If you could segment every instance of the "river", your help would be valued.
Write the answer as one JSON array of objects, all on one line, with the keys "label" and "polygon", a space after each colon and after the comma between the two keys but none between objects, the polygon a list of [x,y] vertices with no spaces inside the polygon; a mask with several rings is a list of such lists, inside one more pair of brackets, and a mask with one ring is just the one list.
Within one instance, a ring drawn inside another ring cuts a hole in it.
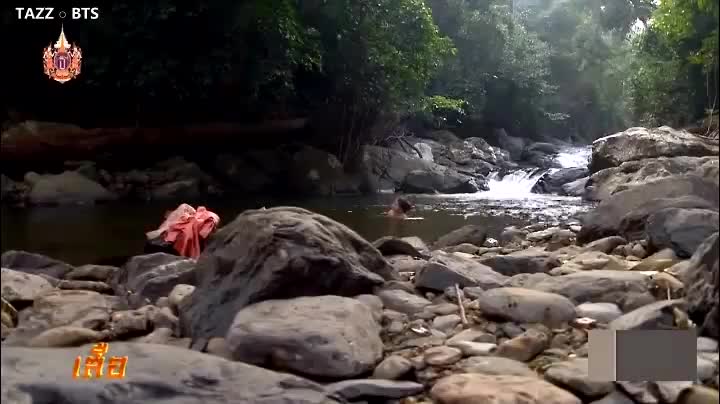
[{"label": "river", "polygon": [[[531,194],[530,189],[542,172],[517,171],[500,179],[493,177],[489,179],[489,191],[467,194],[443,195],[414,195],[409,197],[417,206],[410,219],[400,222],[389,220],[382,215],[394,198],[392,194],[368,196],[301,199],[274,199],[268,198],[186,201],[195,205],[202,204],[219,214],[224,222],[230,221],[245,209],[276,206],[299,206],[328,216],[350,227],[370,241],[386,235],[404,236],[413,235],[430,241],[465,224],[477,224],[486,227],[490,237],[498,238],[503,228],[512,225],[520,226],[541,222],[553,224],[569,219],[592,207],[578,198]],[[101,262],[109,258],[135,255],[143,252],[144,232],[158,228],[165,212],[174,209],[178,203],[163,202],[144,204],[120,203],[91,206],[36,207],[28,209],[18,209],[3,206],[1,212],[1,251],[17,249],[48,255],[76,265]],[[556,158],[563,166],[572,167],[587,164],[586,149],[565,150]]]}]

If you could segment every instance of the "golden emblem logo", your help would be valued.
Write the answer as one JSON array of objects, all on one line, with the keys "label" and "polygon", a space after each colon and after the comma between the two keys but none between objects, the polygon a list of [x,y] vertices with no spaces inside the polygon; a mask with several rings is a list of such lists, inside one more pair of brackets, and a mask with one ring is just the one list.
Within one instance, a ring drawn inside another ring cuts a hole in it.
[{"label": "golden emblem logo", "polygon": [[64,83],[76,77],[80,74],[81,70],[82,55],[81,50],[76,44],[70,44],[65,36],[63,27],[61,30],[60,37],[54,45],[52,44],[45,48],[43,58],[45,74],[52,79],[61,83]]}]

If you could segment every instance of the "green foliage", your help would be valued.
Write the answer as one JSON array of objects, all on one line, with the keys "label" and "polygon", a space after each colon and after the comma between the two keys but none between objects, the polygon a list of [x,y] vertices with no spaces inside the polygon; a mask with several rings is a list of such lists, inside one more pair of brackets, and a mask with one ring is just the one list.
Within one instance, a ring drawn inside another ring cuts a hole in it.
[{"label": "green foliage", "polygon": [[439,129],[442,128],[455,127],[461,124],[468,107],[468,102],[464,100],[450,98],[443,96],[436,95],[436,96],[425,97],[421,111],[423,119],[434,127]]},{"label": "green foliage", "polygon": [[718,91],[718,2],[714,0],[662,0],[654,14],[651,25],[635,42],[635,66],[631,81],[630,92],[635,116],[642,120],[659,123],[683,125],[702,117],[707,109],[711,111],[716,107]]}]

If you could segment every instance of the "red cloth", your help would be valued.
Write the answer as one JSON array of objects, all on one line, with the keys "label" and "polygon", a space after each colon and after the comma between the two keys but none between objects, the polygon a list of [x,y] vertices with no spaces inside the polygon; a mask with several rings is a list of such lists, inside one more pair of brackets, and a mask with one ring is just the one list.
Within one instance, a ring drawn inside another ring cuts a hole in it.
[{"label": "red cloth", "polygon": [[196,211],[192,206],[185,204],[181,204],[176,210],[169,214],[164,223],[155,231],[147,233],[148,238],[156,237],[163,234],[166,242],[173,243],[173,247],[180,255],[191,258],[195,258],[199,257],[201,250],[200,241],[207,238],[214,229],[218,226],[220,219],[218,215],[201,206]]}]

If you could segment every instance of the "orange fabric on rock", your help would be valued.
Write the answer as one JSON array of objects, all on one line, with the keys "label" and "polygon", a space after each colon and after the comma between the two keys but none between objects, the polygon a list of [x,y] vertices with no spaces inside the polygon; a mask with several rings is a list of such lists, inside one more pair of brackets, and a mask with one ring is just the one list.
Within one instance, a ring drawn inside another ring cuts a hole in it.
[{"label": "orange fabric on rock", "polygon": [[173,247],[180,255],[191,258],[195,258],[199,257],[201,250],[200,241],[207,238],[214,229],[218,226],[220,219],[218,215],[201,206],[196,211],[191,205],[183,204],[170,214],[160,227],[155,231],[147,233],[148,238],[153,238],[163,234],[166,242],[173,243]]}]

